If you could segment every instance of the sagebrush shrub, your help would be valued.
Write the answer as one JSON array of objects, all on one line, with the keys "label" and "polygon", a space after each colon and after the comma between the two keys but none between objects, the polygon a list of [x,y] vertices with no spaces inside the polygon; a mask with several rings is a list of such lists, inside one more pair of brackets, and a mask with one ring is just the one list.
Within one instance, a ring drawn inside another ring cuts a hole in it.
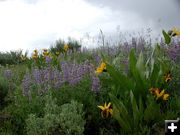
[{"label": "sagebrush shrub", "polygon": [[79,103],[76,101],[71,101],[71,103],[67,103],[62,105],[63,106],[58,106],[56,103],[56,99],[52,97],[51,93],[48,93],[45,98],[46,101],[44,111],[44,116],[42,117],[37,117],[36,115],[32,114],[31,113],[26,121],[27,128],[26,126],[27,134],[30,135],[37,135],[52,134],[71,135],[83,135],[85,122],[84,118],[83,105]]}]

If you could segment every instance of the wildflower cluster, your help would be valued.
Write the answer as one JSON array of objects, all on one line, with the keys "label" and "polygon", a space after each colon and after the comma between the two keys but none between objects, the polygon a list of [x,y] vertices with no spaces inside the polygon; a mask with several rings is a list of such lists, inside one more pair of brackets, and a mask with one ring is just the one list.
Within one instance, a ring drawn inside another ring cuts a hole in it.
[{"label": "wildflower cluster", "polygon": [[31,70],[32,74],[28,73],[25,74],[22,85],[23,89],[23,93],[27,96],[30,92],[32,84],[37,85],[39,89],[39,93],[41,94],[47,91],[49,89],[47,88],[52,88],[59,89],[63,84],[67,83],[71,85],[75,85],[75,84],[79,83],[86,74],[91,74],[93,70],[93,66],[88,62],[87,61],[79,65],[74,63],[70,63],[62,62],[61,65],[61,71],[55,68],[50,67],[46,67],[43,69],[39,69],[35,68]]},{"label": "wildflower cluster", "polygon": [[82,78],[85,74],[91,74],[93,70],[93,66],[87,61],[85,61],[85,62],[79,65],[74,63],[69,63],[61,62],[61,68],[63,76],[63,80],[66,82],[67,82],[72,85],[77,84]]},{"label": "wildflower cluster", "polygon": [[31,93],[31,89],[32,85],[38,86],[38,93],[41,94],[42,94],[48,91],[49,88],[56,88],[56,89],[60,87],[63,83],[62,77],[62,73],[61,73],[56,69],[48,67],[47,67],[43,69],[32,69],[31,74],[30,73],[26,73],[23,80],[22,81],[22,88],[24,95],[29,97],[30,96],[29,94]]},{"label": "wildflower cluster", "polygon": [[26,73],[22,81],[22,92],[24,96],[31,97],[29,96],[30,94],[30,89],[33,83],[32,81],[32,77],[31,74],[27,73]]},{"label": "wildflower cluster", "polygon": [[180,41],[176,41],[178,42],[174,42],[172,46],[168,46],[167,51],[167,53],[171,60],[173,60],[175,62],[179,62],[180,60]]},{"label": "wildflower cluster", "polygon": [[10,80],[11,79],[13,75],[12,70],[8,69],[4,71],[4,77],[8,80]]},{"label": "wildflower cluster", "polygon": [[[166,91],[164,90],[165,89],[161,90],[158,88],[150,88],[149,90],[151,93],[152,94],[156,97],[156,101],[157,100],[161,98],[164,100],[168,100],[169,96],[169,94],[164,92]],[[163,80],[165,83],[169,83],[172,79],[172,76],[169,70],[168,72],[164,74],[163,79]]]},{"label": "wildflower cluster", "polygon": [[99,92],[100,86],[100,80],[97,76],[93,76],[92,79],[92,91],[96,92],[95,93]]}]

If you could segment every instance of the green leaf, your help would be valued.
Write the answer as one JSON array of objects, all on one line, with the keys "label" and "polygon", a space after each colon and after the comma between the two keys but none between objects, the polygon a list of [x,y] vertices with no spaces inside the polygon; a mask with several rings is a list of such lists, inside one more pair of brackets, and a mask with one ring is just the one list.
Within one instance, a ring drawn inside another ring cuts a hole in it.
[{"label": "green leaf", "polygon": [[152,102],[151,100],[150,102],[147,106],[147,107],[144,112],[144,120],[149,123],[154,122],[156,122],[160,120],[160,118],[161,112],[160,114],[161,110],[160,112],[160,107],[152,98]]},{"label": "green leaf", "polygon": [[119,111],[123,113],[126,117],[128,116],[128,112],[126,108],[122,102],[116,98],[113,94],[109,93],[110,98],[113,103],[118,109]]},{"label": "green leaf", "polygon": [[171,40],[171,38],[164,30],[162,31],[165,41],[166,44],[170,44]]},{"label": "green leaf", "polygon": [[118,119],[119,124],[121,125],[124,130],[126,130],[126,132],[130,132],[132,131],[131,124],[131,120],[132,122],[131,116],[130,118],[127,110],[124,104],[113,95],[110,93],[109,94],[110,98],[113,104],[113,116],[117,121]]},{"label": "green leaf", "polygon": [[[132,107],[133,113],[134,123],[134,127],[138,126],[138,125],[140,118],[140,114],[136,100],[134,97],[133,93],[134,92],[130,91],[130,96]],[[136,130],[136,129],[135,128],[135,130]]]},{"label": "green leaf", "polygon": [[142,72],[140,73],[144,73],[145,68],[144,63],[144,59],[142,51],[139,55],[136,65],[137,69],[140,71]]},{"label": "green leaf", "polygon": [[144,115],[144,107],[141,96],[139,99],[139,111],[141,116]]},{"label": "green leaf", "polygon": [[122,90],[124,90],[123,93],[125,90],[129,90],[133,89],[134,85],[133,83],[129,78],[119,71],[115,69],[116,68],[108,64],[106,65],[107,69],[107,70],[111,77],[113,82],[114,82],[114,84]]},{"label": "green leaf", "polygon": [[[143,57],[142,54],[139,56],[138,63],[135,56],[134,48],[133,51],[132,49],[129,56],[129,60],[130,64],[129,62],[130,67],[130,71],[132,75],[132,77],[134,80],[136,84],[136,85],[135,89],[132,89],[137,100],[139,97],[141,92],[141,96],[142,94],[144,98],[145,96],[148,83],[146,82],[145,75],[145,69],[143,74],[142,72],[144,71],[141,71],[141,68],[145,68],[143,64],[142,65],[143,61]],[[139,70],[138,68],[139,66]]]},{"label": "green leaf", "polygon": [[122,117],[120,114],[120,113],[116,106],[114,104],[113,109],[113,116],[118,122],[123,129],[127,132],[131,132],[132,129],[131,128],[128,120],[123,118]]},{"label": "green leaf", "polygon": [[157,85],[159,77],[159,70],[160,70],[157,64],[151,63],[154,64],[150,66],[153,66],[151,75],[150,76],[151,86],[158,87]]},{"label": "green leaf", "polygon": [[136,61],[135,52],[133,48],[130,52],[129,57],[129,62],[130,70],[133,74],[136,64],[137,60]]}]

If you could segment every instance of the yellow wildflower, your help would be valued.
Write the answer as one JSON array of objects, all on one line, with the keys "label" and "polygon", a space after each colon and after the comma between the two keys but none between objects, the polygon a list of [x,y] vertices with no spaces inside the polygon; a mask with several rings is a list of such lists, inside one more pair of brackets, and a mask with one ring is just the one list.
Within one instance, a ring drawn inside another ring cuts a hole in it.
[{"label": "yellow wildflower", "polygon": [[38,51],[36,50],[35,49],[33,55],[32,53],[32,58],[36,60],[38,57]]},{"label": "yellow wildflower", "polygon": [[22,61],[24,61],[28,58],[26,56],[22,55],[20,57]]},{"label": "yellow wildflower", "polygon": [[107,106],[106,101],[104,105],[105,106],[99,106],[97,107],[101,109],[101,115],[104,119],[104,117],[107,118],[113,114],[113,111],[111,105],[110,101]]},{"label": "yellow wildflower", "polygon": [[95,73],[98,74],[103,73],[101,72],[106,71],[106,63],[104,62],[102,62],[100,66],[96,69]]},{"label": "yellow wildflower", "polygon": [[38,52],[35,48],[34,53],[38,53]]},{"label": "yellow wildflower", "polygon": [[158,94],[160,90],[157,88],[151,88],[149,89],[152,95],[153,93],[155,95],[157,92]]},{"label": "yellow wildflower", "polygon": [[172,30],[173,34],[175,34],[175,36],[180,36],[180,31],[176,28],[174,27]]},{"label": "yellow wildflower", "polygon": [[99,74],[103,72],[103,68],[102,70],[99,66],[96,70],[96,74]]},{"label": "yellow wildflower", "polygon": [[106,69],[106,65],[103,61],[100,66],[101,68]]},{"label": "yellow wildflower", "polygon": [[155,94],[156,100],[157,100],[161,98],[164,100],[168,100],[169,94],[165,93],[165,90],[162,90],[162,91],[158,88],[151,88],[150,91],[154,96]]},{"label": "yellow wildflower", "polygon": [[45,51],[49,51],[45,48],[41,50]]},{"label": "yellow wildflower", "polygon": [[32,56],[33,59],[37,59],[38,57],[38,55],[34,54]]},{"label": "yellow wildflower", "polygon": [[163,96],[163,100],[168,100],[169,94],[164,94]]},{"label": "yellow wildflower", "polygon": [[59,56],[60,52],[56,51],[58,52],[54,53],[58,56]]},{"label": "yellow wildflower", "polygon": [[64,50],[66,51],[70,48],[69,47],[66,43],[64,46]]},{"label": "yellow wildflower", "polygon": [[170,71],[164,75],[164,81],[167,83],[171,81],[172,80],[172,76],[170,72]]},{"label": "yellow wildflower", "polygon": [[49,56],[49,53],[47,49],[43,49],[43,55],[44,57]]},{"label": "yellow wildflower", "polygon": [[156,99],[160,99],[158,98],[163,97],[164,93],[164,90],[160,91],[162,92],[158,92],[154,93],[156,94]]}]

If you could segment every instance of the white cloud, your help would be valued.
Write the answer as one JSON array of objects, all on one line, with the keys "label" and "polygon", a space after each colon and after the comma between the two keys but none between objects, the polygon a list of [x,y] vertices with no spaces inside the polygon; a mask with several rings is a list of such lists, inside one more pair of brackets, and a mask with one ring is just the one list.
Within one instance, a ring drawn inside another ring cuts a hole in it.
[{"label": "white cloud", "polygon": [[7,0],[0,3],[0,51],[10,50],[15,49],[20,49],[29,50],[43,48],[47,47],[57,39],[60,38],[66,38],[70,36],[78,39],[82,37],[85,33],[89,32],[93,36],[98,34],[100,28],[106,33],[111,33],[116,30],[117,25],[120,25],[120,30],[124,31],[127,30],[136,30],[140,28],[149,27],[153,27],[153,21],[149,20],[144,21],[139,15],[132,12],[119,9],[118,11],[107,7],[97,7],[88,3],[84,0],[28,0]]},{"label": "white cloud", "polygon": [[[6,50],[23,48],[24,49],[29,49],[30,47],[41,46],[41,47],[44,45],[38,45],[37,41],[41,40],[39,39],[53,41],[58,38],[65,38],[72,35],[76,38],[79,38],[87,28],[91,26],[98,21],[103,20],[107,20],[103,10],[92,6],[81,0],[40,0],[35,3],[30,4],[25,1],[21,0],[10,0],[5,2],[0,2],[0,45],[0,50]],[[49,35],[52,39],[43,39],[48,38]],[[48,47],[46,43],[45,47]]]}]

